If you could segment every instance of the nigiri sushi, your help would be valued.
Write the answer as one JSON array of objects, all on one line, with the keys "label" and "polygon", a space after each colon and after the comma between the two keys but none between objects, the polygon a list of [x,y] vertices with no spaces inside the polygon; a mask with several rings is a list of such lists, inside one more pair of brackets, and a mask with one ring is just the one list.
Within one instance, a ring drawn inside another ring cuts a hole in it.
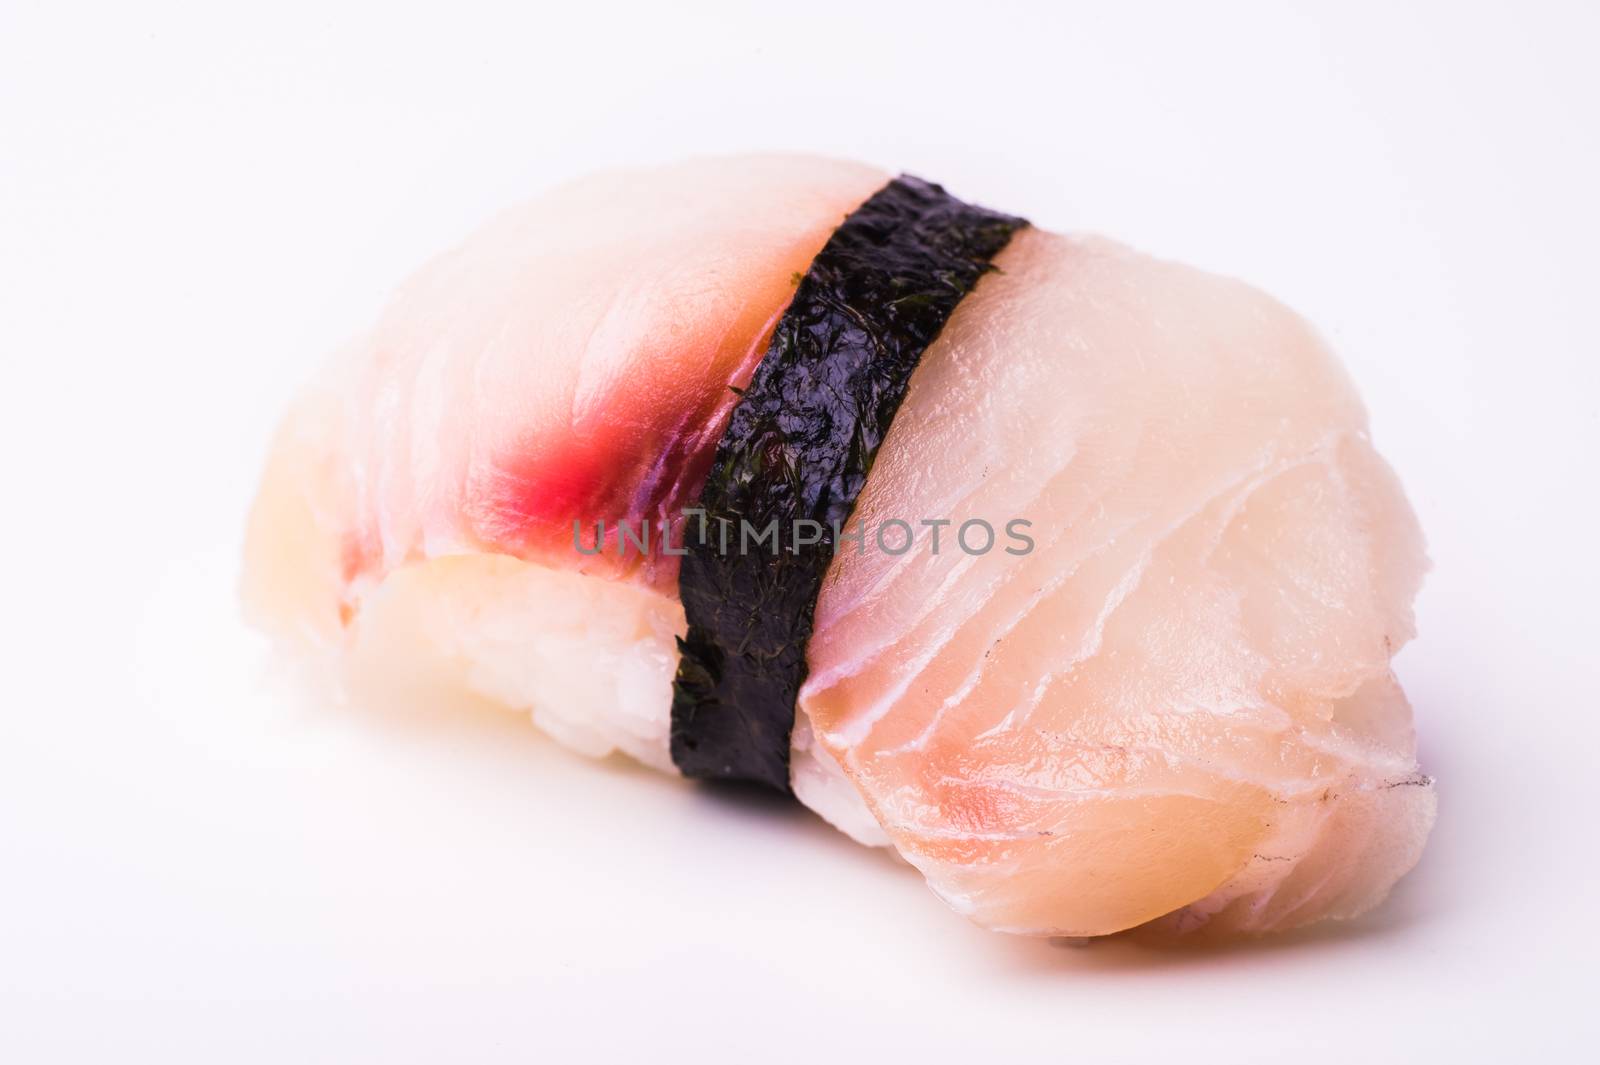
[{"label": "nigiri sushi", "polygon": [[295,404],[278,432],[247,527],[242,590],[250,617],[292,653],[325,665],[354,697],[403,675],[415,698],[486,700],[523,713],[562,744],[597,758],[617,751],[668,773],[749,780],[786,792],[862,844],[894,848],[954,910],[990,929],[1030,935],[1092,937],[1131,928],[1263,932],[1368,910],[1417,862],[1435,814],[1434,783],[1418,769],[1410,708],[1389,663],[1414,630],[1411,604],[1427,566],[1420,531],[1395,476],[1371,445],[1365,411],[1348,376],[1306,322],[1254,288],[1092,237],[1058,235],[958,199],[937,185],[842,161],[763,155],[609,173],[567,185],[501,217],[405,283],[372,331],[344,349]]}]

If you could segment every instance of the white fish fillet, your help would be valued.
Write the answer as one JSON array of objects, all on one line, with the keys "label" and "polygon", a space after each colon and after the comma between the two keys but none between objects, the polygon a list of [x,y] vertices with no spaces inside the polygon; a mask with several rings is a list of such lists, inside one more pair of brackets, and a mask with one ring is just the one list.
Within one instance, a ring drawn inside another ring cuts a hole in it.
[{"label": "white fish fillet", "polygon": [[[886,519],[950,519],[940,550],[842,552],[824,583],[794,737],[793,782],[798,798],[863,843],[893,845],[954,908],[989,928],[1034,934],[1099,935],[1160,919],[1170,928],[1269,930],[1368,909],[1416,862],[1434,815],[1434,788],[1417,768],[1409,709],[1388,664],[1412,632],[1411,603],[1426,565],[1417,525],[1392,474],[1370,445],[1362,404],[1334,359],[1300,318],[1251,288],[1096,240],[1023,230],[925,354],[855,511],[872,529]],[[874,169],[817,159],[759,156],[590,178],[504,217],[410,282],[371,335],[351,346],[290,414],[276,443],[247,536],[245,595],[254,617],[287,644],[335,665],[357,696],[399,703],[474,696],[526,712],[558,741],[589,755],[622,752],[665,771],[675,637],[685,631],[672,557],[575,552],[572,519],[672,520],[693,498],[731,406],[804,269],[842,217],[888,179]],[[1028,519],[1033,552],[966,554],[953,541],[963,520]]]}]

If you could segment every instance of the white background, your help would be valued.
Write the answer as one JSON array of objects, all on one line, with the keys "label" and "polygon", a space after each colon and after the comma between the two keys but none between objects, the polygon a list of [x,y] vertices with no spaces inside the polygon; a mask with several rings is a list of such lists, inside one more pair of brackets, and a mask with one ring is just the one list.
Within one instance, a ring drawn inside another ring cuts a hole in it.
[{"label": "white background", "polygon": [[[1600,121],[1596,9],[1580,3],[1282,6],[784,3],[704,12],[675,4],[401,10],[396,6],[77,5],[0,2],[0,445],[6,683],[0,715],[0,1058],[8,1061],[369,1062],[691,1058],[841,1062],[896,1054],[988,1060],[1501,1060],[1592,1045],[1595,854],[1597,518]],[[307,705],[275,687],[264,648],[238,623],[232,590],[242,519],[275,417],[325,352],[373,318],[391,285],[494,211],[560,179],[606,165],[746,149],[818,150],[912,171],[1052,228],[1089,229],[1259,283],[1308,314],[1342,351],[1371,406],[1377,443],[1401,473],[1429,535],[1435,569],[1419,604],[1421,636],[1399,659],[1442,799],[1439,824],[1420,868],[1367,920],[1229,948],[1161,948],[1120,938],[1075,949],[981,933],[942,908],[911,873],[788,808],[738,808],[646,771],[570,757],[515,718],[385,723]]]}]

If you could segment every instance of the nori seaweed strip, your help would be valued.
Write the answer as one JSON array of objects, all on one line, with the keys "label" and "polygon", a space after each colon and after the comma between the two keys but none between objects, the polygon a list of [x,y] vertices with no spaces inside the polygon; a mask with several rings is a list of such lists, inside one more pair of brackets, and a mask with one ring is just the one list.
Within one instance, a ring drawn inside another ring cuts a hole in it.
[{"label": "nori seaweed strip", "polygon": [[[834,530],[845,525],[921,356],[1024,220],[965,204],[932,183],[901,175],[845,218],[804,275],[719,443],[699,503],[707,517],[686,531],[679,586],[689,624],[674,685],[671,736],[672,759],[686,776],[754,781],[788,792],[790,740],[798,691],[807,673],[805,650],[812,631],[813,610],[833,552]],[[781,549],[773,550],[764,542],[741,551],[741,520],[760,533],[776,518]],[[790,534],[803,518],[822,525],[821,542],[800,546]]]}]

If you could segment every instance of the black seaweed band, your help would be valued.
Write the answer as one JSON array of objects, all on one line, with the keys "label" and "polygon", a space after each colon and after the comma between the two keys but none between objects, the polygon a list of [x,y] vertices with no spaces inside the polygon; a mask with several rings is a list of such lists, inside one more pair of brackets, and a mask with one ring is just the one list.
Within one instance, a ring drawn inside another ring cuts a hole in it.
[{"label": "black seaweed band", "polygon": [[[819,590],[833,554],[834,531],[846,523],[921,356],[1024,220],[965,204],[936,185],[903,175],[881,189],[844,220],[805,273],[719,443],[699,502],[706,519],[687,535],[678,586],[689,624],[674,685],[671,733],[672,759],[685,776],[747,780],[789,791],[789,752],[797,693],[807,674],[805,652]],[[765,530],[776,520],[777,550],[748,546],[741,529]],[[808,519],[822,527],[817,543],[790,536],[796,522]]]}]

